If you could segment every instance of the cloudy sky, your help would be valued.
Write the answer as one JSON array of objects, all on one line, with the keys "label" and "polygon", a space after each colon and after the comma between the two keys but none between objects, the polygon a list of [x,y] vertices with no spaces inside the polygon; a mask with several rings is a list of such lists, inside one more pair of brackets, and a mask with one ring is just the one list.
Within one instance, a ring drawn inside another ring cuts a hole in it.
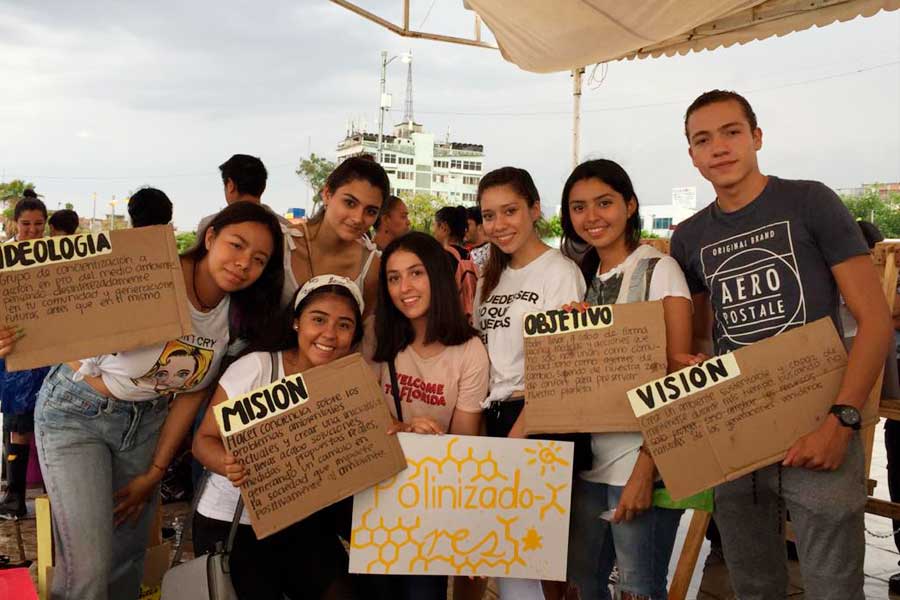
[{"label": "cloudy sky", "polygon": [[[90,215],[95,192],[99,214],[110,209],[107,203],[147,184],[164,189],[174,201],[176,226],[191,229],[201,217],[225,205],[216,166],[235,152],[259,155],[270,170],[265,201],[278,210],[304,206],[310,192],[293,170],[309,149],[332,158],[350,119],[365,120],[373,132],[377,127],[380,50],[413,52],[415,119],[442,137],[449,127],[454,140],[484,144],[488,169],[510,164],[529,169],[540,186],[546,213],[554,209],[571,166],[571,83],[568,74],[537,75],[521,71],[493,51],[400,38],[324,0],[240,2],[230,0],[177,2],[47,1],[38,3],[0,1],[0,181],[21,178],[33,182],[52,209],[71,201],[81,215]],[[680,57],[612,63],[600,85],[585,85],[582,157],[613,157],[630,171],[643,204],[669,203],[672,187],[697,186],[701,205],[712,200],[712,191],[691,166],[681,130],[683,110],[695,95],[715,86],[744,92],[755,106],[765,137],[760,161],[764,171],[786,177],[822,180],[833,187],[851,187],[867,181],[900,181],[900,11],[736,47]],[[413,0],[412,26],[445,33],[469,34],[471,17],[458,0]],[[389,121],[401,119],[406,78],[405,66],[397,60],[388,67],[388,85],[396,110]],[[360,1],[361,5],[399,21],[399,0]]]}]

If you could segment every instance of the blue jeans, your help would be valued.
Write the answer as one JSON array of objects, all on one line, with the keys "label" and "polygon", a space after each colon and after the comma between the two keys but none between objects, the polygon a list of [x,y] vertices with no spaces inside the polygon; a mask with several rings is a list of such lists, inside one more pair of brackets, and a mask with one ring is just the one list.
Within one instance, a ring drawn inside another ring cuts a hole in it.
[{"label": "blue jeans", "polygon": [[51,600],[132,600],[138,597],[150,524],[154,516],[157,494],[145,507],[136,524],[127,523],[114,528],[113,513],[113,493],[149,468],[160,432],[167,413],[167,402],[165,398],[136,402],[118,400],[102,396],[85,383],[72,381],[73,370],[63,364],[52,368],[39,392],[35,414],[36,445],[52,509],[55,544],[55,566]]},{"label": "blue jeans", "polygon": [[613,567],[617,563],[619,574],[618,590],[637,596],[658,600],[667,599],[667,572],[682,511],[653,507],[630,522],[612,523],[600,518],[600,514],[618,505],[624,487],[585,481],[576,475],[573,490],[568,559],[568,579],[570,584],[577,587],[582,600],[609,599],[608,579]]}]

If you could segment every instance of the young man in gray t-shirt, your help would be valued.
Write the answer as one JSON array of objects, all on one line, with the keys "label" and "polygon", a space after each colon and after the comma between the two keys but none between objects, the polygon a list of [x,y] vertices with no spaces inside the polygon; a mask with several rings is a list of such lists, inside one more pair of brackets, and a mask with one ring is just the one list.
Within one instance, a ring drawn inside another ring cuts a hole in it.
[{"label": "young man in gray t-shirt", "polygon": [[788,581],[782,523],[786,507],[796,530],[806,596],[820,600],[863,600],[863,584],[865,479],[863,450],[859,435],[860,411],[884,363],[892,328],[887,304],[859,228],[834,192],[819,182],[786,180],[760,173],[756,155],[762,146],[762,134],[748,101],[736,93],[716,90],[700,95],[687,110],[684,124],[692,162],[716,190],[716,201],[680,225],[672,238],[671,253],[684,271],[693,296],[695,352],[710,334],[716,354],[731,351],[828,315],[840,332],[839,295],[859,322],[858,336],[832,410],[817,430],[797,440],[783,461],[715,488],[715,518],[722,535],[724,553],[736,594],[742,600],[765,600],[784,597]]}]

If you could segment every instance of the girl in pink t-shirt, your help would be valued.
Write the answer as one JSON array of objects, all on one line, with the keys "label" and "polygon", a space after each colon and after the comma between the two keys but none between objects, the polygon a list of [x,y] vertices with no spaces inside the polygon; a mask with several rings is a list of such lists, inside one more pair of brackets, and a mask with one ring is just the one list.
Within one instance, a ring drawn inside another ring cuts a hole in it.
[{"label": "girl in pink t-shirt", "polygon": [[[447,433],[478,436],[481,425],[481,404],[487,396],[490,370],[487,353],[463,311],[450,261],[441,244],[426,234],[413,232],[394,240],[384,249],[380,266],[374,336],[369,335],[367,347],[375,349],[373,359],[385,397],[396,420],[394,430],[427,434]],[[392,597],[428,600],[445,600],[447,596],[447,576],[416,575],[394,577],[388,581]],[[455,586],[480,586],[479,582],[457,577]]]},{"label": "girl in pink t-shirt", "polygon": [[[487,394],[489,378],[489,362],[487,353],[462,310],[450,262],[440,243],[424,233],[412,232],[395,240],[385,248],[381,261],[374,333],[375,341],[369,340],[368,348],[374,347],[373,357],[378,376],[394,417],[402,424],[400,430],[421,433],[445,433],[478,435],[481,423],[481,405]],[[391,362],[396,369],[391,377]],[[396,378],[396,390],[391,380]]]}]

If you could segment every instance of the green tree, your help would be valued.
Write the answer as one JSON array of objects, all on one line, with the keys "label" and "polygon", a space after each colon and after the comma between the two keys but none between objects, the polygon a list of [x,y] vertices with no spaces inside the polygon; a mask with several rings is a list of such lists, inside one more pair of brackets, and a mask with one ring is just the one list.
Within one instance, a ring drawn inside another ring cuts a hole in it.
[{"label": "green tree", "polygon": [[410,225],[413,230],[429,233],[431,232],[434,215],[439,209],[450,204],[446,200],[434,195],[420,193],[414,195],[408,192],[401,192],[400,195],[406,205],[409,212]]},{"label": "green tree", "polygon": [[335,167],[335,163],[312,152],[308,158],[301,158],[299,165],[295,172],[299,176],[316,192],[313,201],[312,213],[314,214],[322,201],[321,192],[328,177]]},{"label": "green tree", "polygon": [[176,233],[176,242],[179,254],[180,254],[193,246],[196,241],[196,233],[192,231],[185,231]]},{"label": "green tree", "polygon": [[900,238],[900,193],[891,193],[882,198],[876,189],[869,188],[860,196],[849,197],[845,196],[841,198],[854,218],[873,222],[881,231],[886,238]]},{"label": "green tree", "polygon": [[662,236],[660,236],[652,232],[646,230],[642,230],[641,233],[641,239],[658,239]]},{"label": "green tree", "polygon": [[539,235],[541,239],[548,240],[558,239],[562,237],[562,232],[561,219],[559,215],[555,215],[547,219],[542,217],[537,221],[536,226]]},{"label": "green tree", "polygon": [[12,223],[15,205],[22,197],[25,189],[33,188],[35,184],[16,179],[9,182],[0,182],[0,209],[2,209],[6,232],[9,236],[14,230]]}]

